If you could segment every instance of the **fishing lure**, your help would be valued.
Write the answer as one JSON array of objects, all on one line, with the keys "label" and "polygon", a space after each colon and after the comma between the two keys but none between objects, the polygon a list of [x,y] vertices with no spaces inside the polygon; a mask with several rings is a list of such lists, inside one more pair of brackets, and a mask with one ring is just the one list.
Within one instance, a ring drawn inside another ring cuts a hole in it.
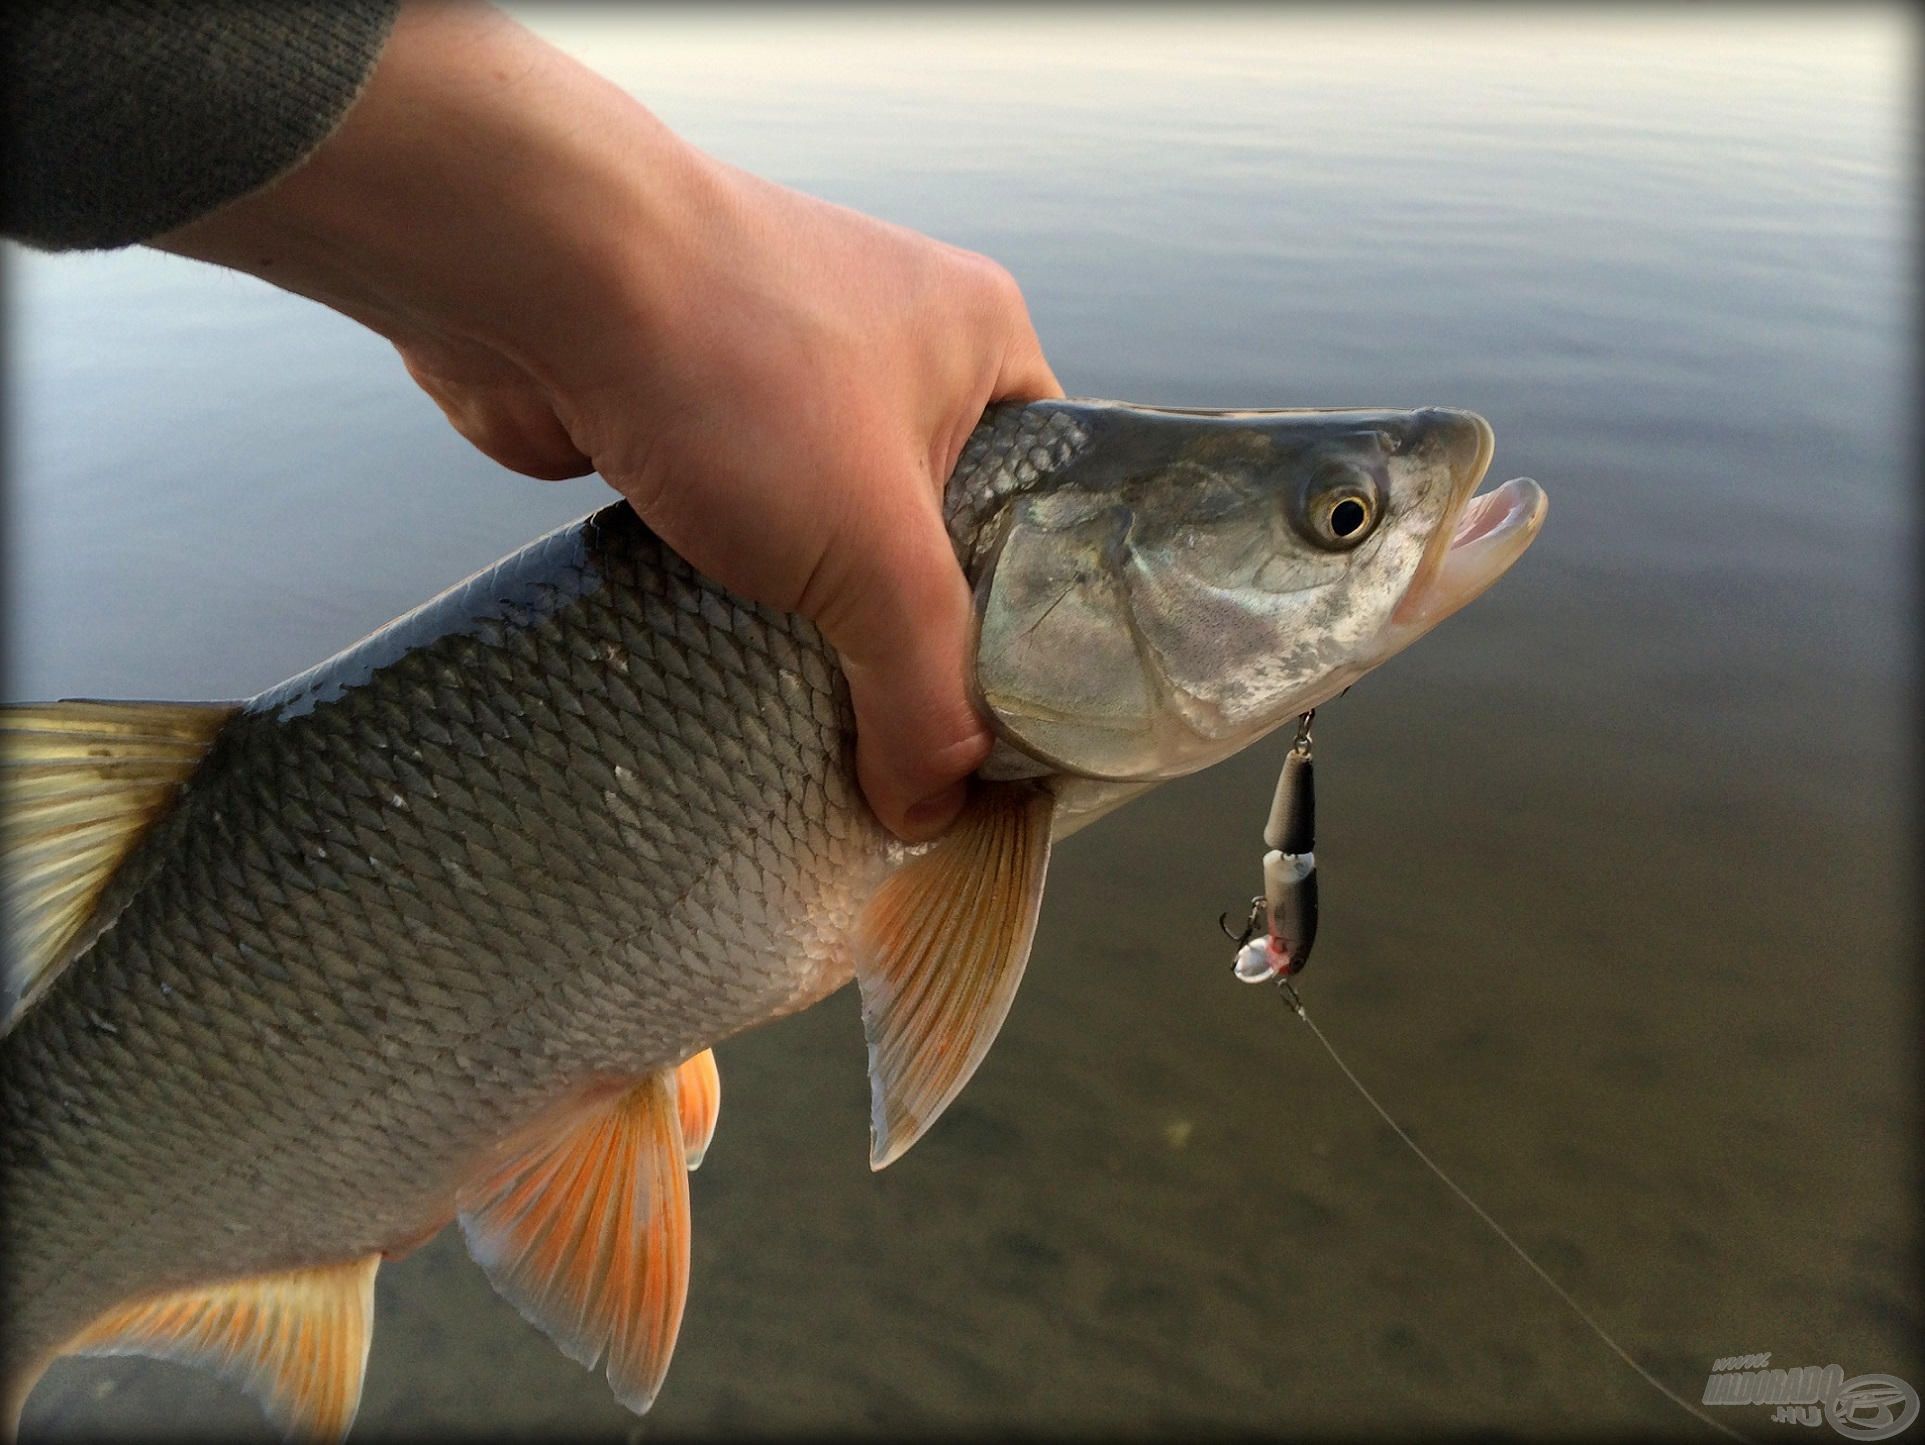
[{"label": "fishing lure", "polygon": [[1233,966],[1237,978],[1247,983],[1285,982],[1304,970],[1317,933],[1318,889],[1314,848],[1314,786],[1311,727],[1314,709],[1299,716],[1296,738],[1282,766],[1263,837],[1268,850],[1262,859],[1263,894],[1254,897],[1241,935],[1231,935],[1240,946]]},{"label": "fishing lure", "polygon": [[1233,969],[1238,980],[1250,983],[1274,982],[1285,1004],[1307,1027],[1354,1090],[1435,1177],[1481,1220],[1619,1359],[1675,1405],[1727,1438],[1742,1441],[1746,1438],[1709,1415],[1661,1381],[1608,1332],[1529,1252],[1414,1140],[1350,1068],[1304,1006],[1291,980],[1304,969],[1316,935],[1318,903],[1314,833],[1314,792],[1311,730],[1314,708],[1299,717],[1296,738],[1283,763],[1264,832],[1263,893],[1252,898],[1242,933],[1231,933],[1224,914],[1218,925],[1239,946]]}]

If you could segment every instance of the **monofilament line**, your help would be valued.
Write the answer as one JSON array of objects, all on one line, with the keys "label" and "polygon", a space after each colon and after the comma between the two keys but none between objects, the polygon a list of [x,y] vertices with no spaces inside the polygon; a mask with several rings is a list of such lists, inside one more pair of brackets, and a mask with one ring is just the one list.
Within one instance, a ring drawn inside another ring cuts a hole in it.
[{"label": "monofilament line", "polygon": [[1660,1381],[1615,1340],[1533,1257],[1486,1211],[1437,1164],[1393,1118],[1344,1061],[1303,1007],[1285,994],[1285,1002],[1307,1026],[1359,1095],[1432,1173],[1531,1269],[1612,1352],[1661,1394],[1707,1426],[1732,1440],[1747,1441],[1745,1436],[1712,1417]]}]

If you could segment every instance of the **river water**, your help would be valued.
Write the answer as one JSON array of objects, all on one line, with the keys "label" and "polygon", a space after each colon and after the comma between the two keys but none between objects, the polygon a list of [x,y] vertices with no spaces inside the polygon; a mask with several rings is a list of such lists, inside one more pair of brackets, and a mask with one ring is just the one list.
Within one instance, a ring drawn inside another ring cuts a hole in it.
[{"label": "river water", "polygon": [[[696,142],[753,170],[996,255],[1022,280],[1053,363],[1072,393],[1201,406],[1452,404],[1483,412],[1499,435],[1494,476],[1535,475],[1553,498],[1542,539],[1493,593],[1318,717],[1323,932],[1305,991],[1313,1015],[1390,1109],[1652,1371],[1695,1402],[1715,1358],[1744,1353],[1925,1382],[1917,1256],[1920,1118],[1915,745],[1909,194],[1913,36],[1899,11],[1277,10],[576,11],[540,6],[524,18],[620,81]],[[1406,1152],[1271,996],[1235,984],[1215,918],[1251,892],[1280,737],[1117,813],[1061,849],[1025,989],[988,1063],[939,1128],[881,1177],[867,1171],[864,1053],[853,994],[720,1048],[726,1106],[695,1194],[694,1285],[673,1372],[642,1434],[1272,1431],[1311,1434],[1703,1432],[1615,1359]],[[8,250],[7,696],[236,697],[267,687],[604,495],[599,483],[532,484],[468,451],[372,335],[256,282],[143,251],[56,259]],[[637,1422],[502,1302],[448,1236],[383,1272],[362,1436],[503,1432],[625,1439]],[[60,1363],[27,1408],[28,1431],[75,1438],[172,1428],[263,1435],[241,1396],[178,1367],[128,1360]],[[1709,1407],[1755,1438],[1809,1438],[1757,1407]]]}]

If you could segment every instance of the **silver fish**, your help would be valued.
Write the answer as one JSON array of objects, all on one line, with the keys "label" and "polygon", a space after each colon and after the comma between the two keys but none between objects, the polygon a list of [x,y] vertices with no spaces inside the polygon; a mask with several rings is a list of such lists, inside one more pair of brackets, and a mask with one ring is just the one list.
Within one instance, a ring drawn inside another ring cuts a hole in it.
[{"label": "silver fish", "polygon": [[855,784],[849,695],[833,654],[809,623],[742,600],[692,570],[619,503],[540,539],[311,670],[243,704],[59,702],[1,712],[13,1011],[0,1051],[6,1311],[0,1342],[12,1410],[56,1354],[139,1352],[206,1363],[251,1390],[290,1434],[340,1436],[360,1399],[377,1265],[456,1220],[496,1289],[639,1412],[660,1389],[681,1317],[688,1273],[688,1173],[708,1143],[720,1094],[711,1046],[858,981],[872,1077],[872,1167],[882,1168],[929,1128],[979,1064],[1007,1013],[1026,962],[1051,844],[1148,787],[1222,759],[1341,690],[1496,581],[1541,526],[1545,496],[1522,479],[1473,498],[1493,446],[1482,419],[1450,410],[1210,412],[1060,401],[994,407],[970,439],[945,495],[945,517],[977,604],[974,687],[998,739],[960,823],[933,846],[905,847],[875,823]]}]

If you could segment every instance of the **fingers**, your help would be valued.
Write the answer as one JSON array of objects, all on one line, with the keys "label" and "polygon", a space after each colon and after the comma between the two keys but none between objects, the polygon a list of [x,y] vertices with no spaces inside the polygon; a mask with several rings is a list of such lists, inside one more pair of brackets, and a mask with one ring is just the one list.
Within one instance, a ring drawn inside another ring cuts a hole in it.
[{"label": "fingers", "polygon": [[1000,311],[999,320],[1008,337],[1003,360],[990,400],[995,401],[1009,399],[1032,400],[1063,397],[1064,390],[1047,361],[1021,289],[1012,274],[992,261],[993,288]]},{"label": "fingers", "polygon": [[836,595],[816,618],[841,658],[857,715],[857,767],[862,790],[880,821],[905,841],[923,842],[944,832],[964,803],[966,778],[986,757],[992,740],[970,702],[966,683],[971,626],[969,593],[933,504],[911,509],[890,536],[868,527],[869,536],[845,543],[856,568],[839,580]]},{"label": "fingers", "polygon": [[[926,505],[914,508],[899,530],[850,543],[868,549],[871,578],[851,593],[858,601],[823,625],[842,657],[857,714],[857,763],[862,789],[880,820],[905,841],[922,842],[947,829],[965,802],[966,778],[987,756],[993,740],[968,697],[973,627],[968,589],[940,518],[941,484],[926,475],[917,486]],[[1007,272],[991,263],[996,318],[1007,340],[989,400],[1061,397],[1064,391],[1043,354],[1019,288]],[[935,464],[952,463],[977,416],[960,417],[953,447]]]},{"label": "fingers", "polygon": [[1054,399],[1065,395],[1064,389],[1044,356],[1039,339],[1031,328],[1026,311],[1022,315],[1019,331],[1006,356],[991,397],[995,401],[1010,399],[1027,400]]}]

